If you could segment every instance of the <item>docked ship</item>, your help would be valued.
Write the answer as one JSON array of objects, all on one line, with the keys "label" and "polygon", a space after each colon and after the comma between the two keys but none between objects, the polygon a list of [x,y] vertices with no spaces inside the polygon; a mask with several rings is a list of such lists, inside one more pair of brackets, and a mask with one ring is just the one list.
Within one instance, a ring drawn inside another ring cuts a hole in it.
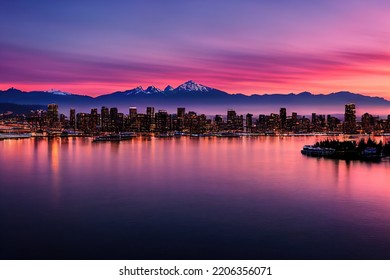
[{"label": "docked ship", "polygon": [[331,148],[324,148],[318,147],[311,145],[305,145],[301,151],[302,154],[309,156],[319,157],[324,156],[330,156],[335,154],[336,150]]},{"label": "docked ship", "polygon": [[301,151],[302,154],[312,156],[322,156],[322,149],[320,147],[316,147],[312,145],[305,145]]},{"label": "docked ship", "polygon": [[121,133],[115,134],[110,134],[98,136],[95,138],[94,138],[93,142],[97,142],[118,141],[128,140],[132,139],[137,136],[135,133],[129,132],[125,132]]}]

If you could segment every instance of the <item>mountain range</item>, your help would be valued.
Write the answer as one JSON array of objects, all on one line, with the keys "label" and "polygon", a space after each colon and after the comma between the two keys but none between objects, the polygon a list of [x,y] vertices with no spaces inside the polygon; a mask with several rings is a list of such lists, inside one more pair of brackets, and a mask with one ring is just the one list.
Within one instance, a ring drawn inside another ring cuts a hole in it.
[{"label": "mountain range", "polygon": [[386,110],[390,113],[390,101],[380,97],[372,97],[344,91],[326,94],[314,94],[307,92],[284,94],[254,94],[249,96],[242,94],[232,94],[191,81],[188,81],[175,88],[168,86],[163,90],[150,86],[145,89],[140,86],[126,91],[119,91],[94,97],[69,93],[57,90],[25,92],[14,88],[11,88],[0,92],[0,102],[4,103],[44,105],[55,103],[64,109],[71,107],[83,109],[88,109],[94,107],[108,106],[121,108],[125,110],[130,106],[144,107],[149,106],[154,106],[158,109],[174,109],[181,106],[196,109],[200,111],[205,108],[218,108],[216,114],[221,108],[225,113],[227,108],[245,108],[252,111],[267,107],[277,108],[284,107],[295,109],[306,107],[307,109],[315,107],[318,108],[337,106],[337,112],[343,111],[344,105],[348,103],[355,103],[358,107],[367,108],[380,107]]}]

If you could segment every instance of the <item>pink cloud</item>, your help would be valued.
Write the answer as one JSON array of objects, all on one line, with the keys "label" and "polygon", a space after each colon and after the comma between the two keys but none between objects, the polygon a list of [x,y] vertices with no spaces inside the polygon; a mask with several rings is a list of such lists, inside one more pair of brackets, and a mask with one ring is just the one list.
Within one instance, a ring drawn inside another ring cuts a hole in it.
[{"label": "pink cloud", "polygon": [[218,50],[193,50],[188,53],[184,52],[176,57],[160,59],[147,59],[138,57],[112,58],[42,50],[4,44],[0,44],[0,58],[2,62],[0,66],[0,85],[19,87],[26,90],[39,89],[45,89],[54,87],[92,95],[127,89],[140,84],[146,85],[153,84],[160,87],[164,87],[168,84],[177,85],[186,80],[193,79],[201,83],[233,93],[238,92],[249,94],[253,93],[280,92],[287,93],[308,90],[314,92],[329,92],[344,89],[359,92],[363,92],[390,97],[390,85],[387,81],[390,74],[390,53],[381,51],[353,51],[313,53],[269,52]]}]

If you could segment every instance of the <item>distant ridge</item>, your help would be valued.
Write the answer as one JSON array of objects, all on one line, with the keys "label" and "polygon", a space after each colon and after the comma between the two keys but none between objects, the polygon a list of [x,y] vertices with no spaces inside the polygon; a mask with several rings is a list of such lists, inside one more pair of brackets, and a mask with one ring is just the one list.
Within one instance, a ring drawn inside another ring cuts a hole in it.
[{"label": "distant ridge", "polygon": [[0,103],[0,114],[4,114],[10,112],[11,112],[14,114],[28,114],[33,110],[38,110],[47,109],[47,107],[43,105],[23,105],[8,103]]},{"label": "distant ridge", "polygon": [[26,92],[13,88],[6,90],[0,91],[0,102],[26,105],[31,104],[46,105],[51,103],[55,103],[65,107],[83,107],[87,108],[105,106],[161,106],[159,108],[181,106],[213,106],[215,105],[227,107],[246,106],[271,106],[287,107],[295,105],[300,106],[337,106],[342,109],[346,103],[354,103],[358,106],[364,106],[371,107],[375,106],[384,107],[390,107],[390,101],[380,97],[372,97],[346,91],[335,92],[327,94],[313,94],[309,92],[282,94],[254,94],[249,96],[242,94],[232,94],[210,87],[195,82],[191,80],[176,87],[168,86],[162,90],[150,85],[145,89],[140,86],[124,91],[119,91],[94,97],[63,92],[59,90],[39,91]]}]

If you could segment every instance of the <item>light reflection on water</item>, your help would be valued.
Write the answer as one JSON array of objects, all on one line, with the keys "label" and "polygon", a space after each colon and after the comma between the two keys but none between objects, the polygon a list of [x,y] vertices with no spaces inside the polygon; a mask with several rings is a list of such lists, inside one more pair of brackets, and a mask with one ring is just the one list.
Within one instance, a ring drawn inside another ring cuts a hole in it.
[{"label": "light reflection on water", "polygon": [[232,139],[222,138],[195,139],[183,137],[170,139],[132,140],[119,143],[94,143],[88,138],[50,139],[32,139],[0,142],[1,167],[0,172],[1,245],[0,257],[4,259],[20,258],[95,259],[162,259],[167,258],[216,259],[367,259],[390,258],[390,162],[375,163],[342,161],[304,157],[300,153],[301,146],[316,142],[321,137],[265,137]]}]

